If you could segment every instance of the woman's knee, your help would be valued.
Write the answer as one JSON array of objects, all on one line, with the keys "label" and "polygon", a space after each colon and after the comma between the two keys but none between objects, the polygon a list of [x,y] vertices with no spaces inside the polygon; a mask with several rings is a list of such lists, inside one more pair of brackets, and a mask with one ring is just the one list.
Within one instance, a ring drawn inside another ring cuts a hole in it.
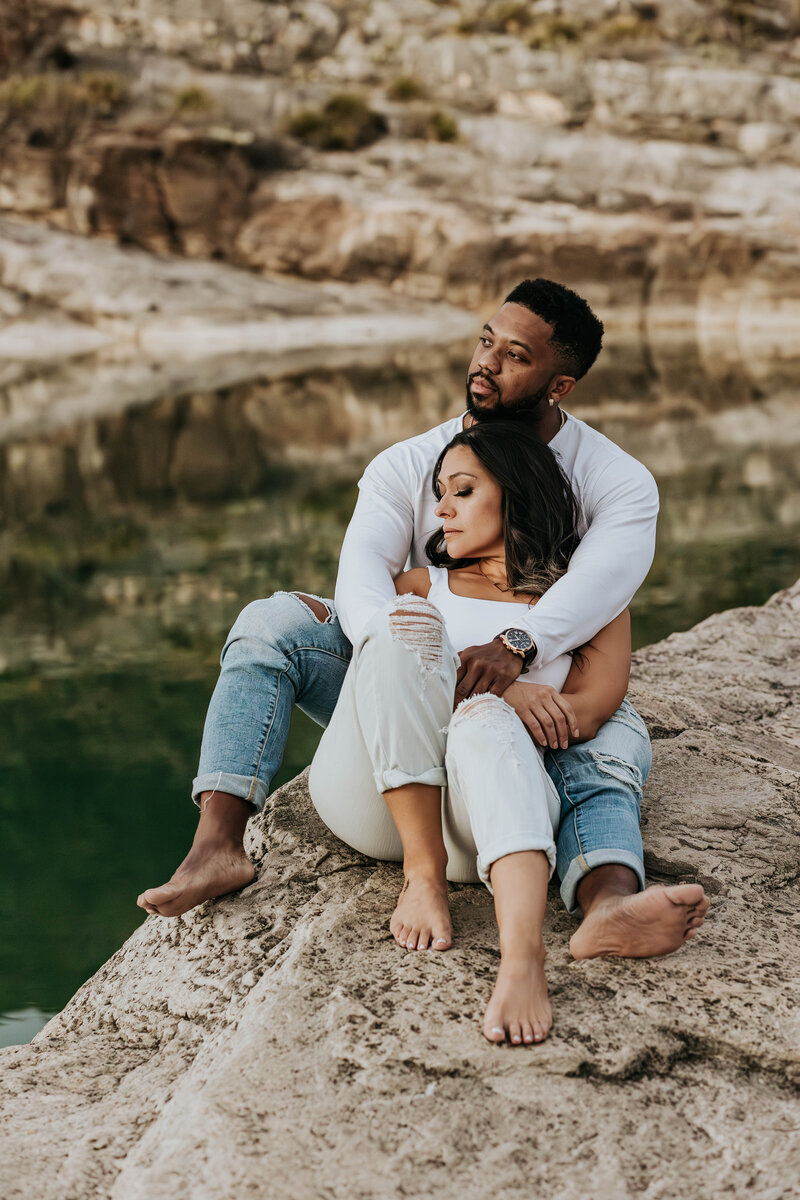
[{"label": "woman's knee", "polygon": [[415,652],[423,666],[432,668],[440,666],[443,660],[443,650],[445,643],[445,630],[443,618],[436,606],[424,598],[413,594],[397,596],[380,610],[373,620],[370,630],[371,640],[385,639],[393,643],[398,643]]},{"label": "woman's knee", "polygon": [[447,761],[450,766],[457,766],[460,761],[465,765],[488,755],[502,755],[506,764],[519,765],[515,744],[515,739],[518,732],[519,719],[511,706],[502,698],[490,693],[482,693],[468,698],[460,703],[452,717],[448,728]]}]

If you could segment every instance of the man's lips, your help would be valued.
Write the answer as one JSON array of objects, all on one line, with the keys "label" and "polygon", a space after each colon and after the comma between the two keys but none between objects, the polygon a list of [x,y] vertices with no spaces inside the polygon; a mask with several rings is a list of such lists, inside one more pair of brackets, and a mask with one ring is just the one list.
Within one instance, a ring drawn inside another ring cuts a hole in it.
[{"label": "man's lips", "polygon": [[497,388],[485,378],[481,376],[477,376],[472,379],[470,386],[472,390],[484,395],[493,394],[497,394]]}]

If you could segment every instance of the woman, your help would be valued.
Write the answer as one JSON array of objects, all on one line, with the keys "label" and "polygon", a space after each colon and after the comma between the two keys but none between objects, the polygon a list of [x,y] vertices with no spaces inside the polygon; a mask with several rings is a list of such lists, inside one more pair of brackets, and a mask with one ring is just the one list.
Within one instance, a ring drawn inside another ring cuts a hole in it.
[{"label": "woman", "polygon": [[[536,672],[536,683],[523,673],[502,698],[486,693],[454,704],[459,649],[487,641],[514,622],[520,605],[531,605],[566,569],[577,541],[575,499],[550,449],[520,424],[490,422],[459,432],[442,452],[432,477],[441,527],[427,543],[432,568],[406,571],[396,579],[397,598],[374,619],[355,651],[339,701],[313,761],[309,782],[313,803],[330,829],[353,847],[375,858],[403,861],[405,883],[389,927],[398,944],[408,949],[447,949],[452,941],[446,881],[483,881],[493,893],[502,953],[498,978],[485,1015],[483,1032],[490,1041],[533,1042],[545,1039],[552,1020],[545,976],[542,926],[548,882],[553,869],[561,803],[543,764],[543,747],[558,747],[552,715],[564,712],[574,741],[587,740],[617,710],[626,693],[630,662],[630,621],[626,610],[577,653],[563,656]],[[531,734],[514,709],[523,704],[533,725]]]}]

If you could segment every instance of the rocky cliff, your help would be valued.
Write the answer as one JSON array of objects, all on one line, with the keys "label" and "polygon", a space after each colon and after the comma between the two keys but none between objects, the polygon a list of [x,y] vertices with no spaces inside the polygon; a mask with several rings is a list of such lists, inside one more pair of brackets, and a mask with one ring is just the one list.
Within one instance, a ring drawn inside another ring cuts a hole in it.
[{"label": "rocky cliff", "polygon": [[480,1037],[478,1020],[499,957],[489,895],[478,887],[452,888],[457,944],[447,955],[405,954],[389,938],[386,922],[400,881],[398,867],[372,863],[336,841],[314,816],[302,776],[276,794],[248,834],[260,875],[252,887],[172,922],[150,918],[30,1045],[2,1051],[0,1192],[5,1197],[82,1198],[377,1197],[436,1195],[444,1200],[539,1195],[568,1200],[679,1196],[784,1197],[796,1191],[800,1064],[796,994],[800,970],[797,937],[797,799],[800,776],[800,584],[758,608],[727,611],[636,655],[633,693],[654,737],[655,759],[643,806],[647,867],[652,882],[697,879],[714,898],[702,935],[664,961],[572,961],[566,949],[572,922],[553,891],[545,926],[556,1028],[544,1045],[528,1049],[492,1048]]},{"label": "rocky cliff", "polygon": [[105,234],[161,252],[226,259],[251,269],[326,279],[381,281],[413,297],[473,305],[493,298],[526,273],[548,274],[584,288],[595,302],[647,325],[684,322],[771,332],[798,322],[797,195],[800,190],[800,24],[793,0],[767,5],[735,1],[648,3],[617,0],[522,4],[467,0],[452,4],[423,0],[296,0],[292,4],[247,0],[134,0],[124,6],[92,0],[57,6],[45,0],[11,0],[11,10],[25,9],[27,24],[0,43],[0,64],[9,78],[0,87],[0,207],[86,234]]}]

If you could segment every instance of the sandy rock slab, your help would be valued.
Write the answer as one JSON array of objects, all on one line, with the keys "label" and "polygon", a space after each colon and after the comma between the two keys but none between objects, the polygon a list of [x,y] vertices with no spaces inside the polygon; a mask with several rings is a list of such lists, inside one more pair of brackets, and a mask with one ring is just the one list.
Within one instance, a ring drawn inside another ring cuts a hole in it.
[{"label": "sandy rock slab", "polygon": [[542,1196],[565,1200],[724,1196],[773,1200],[797,1194],[800,1052],[797,864],[800,761],[800,583],[758,608],[725,612],[636,655],[633,695],[654,736],[655,760],[642,811],[650,881],[701,880],[714,899],[702,934],[664,960],[570,960],[567,941],[574,926],[553,889],[546,927],[555,1028],[539,1047],[490,1047],[479,1034],[479,1020],[500,957],[489,895],[479,887],[453,887],[456,944],[449,954],[404,953],[390,939],[386,923],[399,885],[399,870],[352,853],[325,830],[309,805],[304,775],[280,790],[250,832],[250,846],[261,872],[250,888],[175,920],[149,919],[29,1045],[2,1051],[0,1196],[45,1198],[331,1198],[434,1196],[449,1200]]}]

